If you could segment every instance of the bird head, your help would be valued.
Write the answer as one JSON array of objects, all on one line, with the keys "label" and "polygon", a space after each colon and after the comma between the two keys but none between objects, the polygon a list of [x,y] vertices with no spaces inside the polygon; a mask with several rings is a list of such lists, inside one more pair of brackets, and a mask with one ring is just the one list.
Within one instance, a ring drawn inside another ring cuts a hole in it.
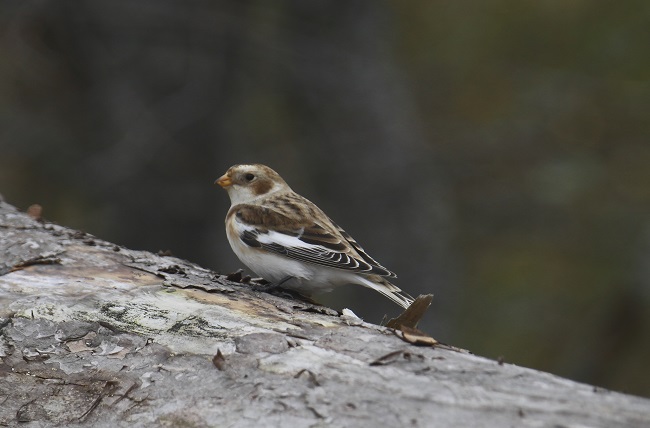
[{"label": "bird head", "polygon": [[277,172],[267,166],[259,164],[241,164],[233,166],[215,182],[227,191],[233,205],[244,203],[248,203],[272,193],[283,191],[291,191],[290,188]]}]

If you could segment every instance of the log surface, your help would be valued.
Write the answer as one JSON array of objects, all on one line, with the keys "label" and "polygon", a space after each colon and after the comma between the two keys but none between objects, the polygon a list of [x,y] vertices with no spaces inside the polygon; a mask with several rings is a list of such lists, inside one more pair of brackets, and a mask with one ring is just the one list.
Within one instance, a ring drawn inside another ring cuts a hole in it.
[{"label": "log surface", "polygon": [[404,342],[391,330],[311,304],[261,292],[183,260],[125,248],[61,226],[39,222],[0,200],[0,426],[82,426],[105,427],[150,426],[297,426],[545,427],[556,426],[587,427],[650,426],[650,400],[608,391],[548,374],[440,347],[417,347]]}]

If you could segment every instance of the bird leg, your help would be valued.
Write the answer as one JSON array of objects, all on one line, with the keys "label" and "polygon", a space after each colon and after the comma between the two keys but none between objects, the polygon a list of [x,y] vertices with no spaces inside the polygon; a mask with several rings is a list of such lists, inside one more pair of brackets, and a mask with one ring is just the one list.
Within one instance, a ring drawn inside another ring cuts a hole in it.
[{"label": "bird leg", "polygon": [[269,284],[260,285],[256,285],[256,289],[263,292],[268,292],[275,291],[279,289],[281,289],[281,285],[293,278],[293,276],[287,276],[280,280],[280,281],[268,283]]}]

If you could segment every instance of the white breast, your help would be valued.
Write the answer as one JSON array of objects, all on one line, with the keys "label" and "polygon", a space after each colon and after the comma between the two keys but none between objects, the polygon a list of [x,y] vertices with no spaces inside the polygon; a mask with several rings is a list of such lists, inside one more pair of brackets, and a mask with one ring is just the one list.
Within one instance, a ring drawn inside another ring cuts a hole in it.
[{"label": "white breast", "polygon": [[[258,275],[270,282],[275,283],[283,280],[289,276],[293,279],[283,283],[282,287],[296,290],[306,295],[329,291],[338,286],[349,284],[357,284],[368,286],[361,276],[351,272],[308,263],[295,260],[257,248],[251,247],[241,241],[240,236],[245,231],[255,231],[254,227],[241,223],[233,214],[226,222],[227,237],[234,252],[242,263]],[[261,237],[261,241],[271,243],[267,240],[282,234],[272,232],[265,236]],[[281,242],[285,244],[293,244],[296,239],[291,237],[285,237],[292,242]],[[303,247],[311,244],[302,243]]]},{"label": "white breast", "polygon": [[[262,234],[256,228],[241,221],[233,209],[238,203],[240,194],[229,188],[232,203],[231,210],[226,218],[226,232],[231,247],[239,259],[252,271],[272,283],[281,283],[282,287],[296,290],[302,294],[307,295],[328,291],[339,286],[349,284],[358,284],[375,290],[402,306],[407,308],[413,300],[395,286],[378,275],[353,271],[358,265],[352,267],[340,262],[343,254],[337,259],[330,258],[331,253],[326,247],[300,240],[305,229],[297,231],[299,236],[292,236],[274,231],[264,230]],[[246,232],[254,234],[263,248],[250,246],[243,242],[240,238]],[[300,257],[306,261],[299,261],[268,249],[276,250],[280,245],[294,257]],[[361,251],[354,242],[350,241],[353,246]]]},{"label": "white breast", "polygon": [[258,275],[271,282],[277,282],[282,280],[288,276],[294,277],[298,280],[310,280],[313,276],[313,270],[310,265],[275,254],[269,252],[261,249],[250,247],[240,240],[240,234],[247,230],[254,231],[253,227],[245,225],[236,220],[236,216],[231,216],[226,225],[227,236],[232,249],[239,259],[249,268]]}]

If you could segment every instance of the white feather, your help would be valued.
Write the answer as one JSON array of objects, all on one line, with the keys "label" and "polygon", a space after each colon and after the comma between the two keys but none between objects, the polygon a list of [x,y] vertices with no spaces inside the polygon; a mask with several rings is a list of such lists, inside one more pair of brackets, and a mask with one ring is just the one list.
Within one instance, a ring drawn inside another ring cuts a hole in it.
[{"label": "white feather", "polygon": [[[319,245],[311,244],[300,240],[298,236],[292,236],[277,232],[273,231],[268,231],[270,232],[261,234],[256,238],[259,242],[267,244],[278,244],[283,246],[287,248],[311,248],[323,251],[330,251],[325,248]],[[251,230],[249,225],[249,230]]]},{"label": "white feather", "polygon": [[[376,290],[402,306],[407,307],[408,303],[394,295],[392,291],[384,285],[373,282],[364,275],[355,272],[318,265],[295,260],[264,250],[252,248],[240,240],[240,236],[244,231],[257,232],[255,227],[237,221],[236,216],[232,216],[226,228],[228,239],[233,250],[239,259],[254,272],[268,281],[277,283],[288,277],[292,278],[282,284],[282,287],[293,289],[306,295],[330,291],[334,288],[344,285],[353,284],[361,285]],[[267,244],[276,243],[284,246],[303,247],[322,247],[302,242],[295,237],[282,234],[270,230],[268,234],[263,233],[257,236],[258,240]]]}]

